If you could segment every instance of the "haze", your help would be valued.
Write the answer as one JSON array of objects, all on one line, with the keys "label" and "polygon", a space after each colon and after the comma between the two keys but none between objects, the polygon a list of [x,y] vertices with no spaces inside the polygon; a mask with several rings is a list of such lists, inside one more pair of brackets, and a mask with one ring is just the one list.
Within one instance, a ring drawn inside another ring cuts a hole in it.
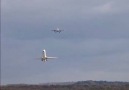
[{"label": "haze", "polygon": [[[14,84],[21,83],[34,84],[50,82],[57,82],[89,80],[96,80],[119,81],[129,81],[129,0],[1,0],[1,80],[2,84]],[[56,56],[60,58],[57,60],[49,60],[48,62],[44,63],[39,60],[39,61],[34,58],[41,57],[42,49],[46,49],[48,56]],[[65,30],[59,34],[51,31],[53,29],[58,28]]]}]

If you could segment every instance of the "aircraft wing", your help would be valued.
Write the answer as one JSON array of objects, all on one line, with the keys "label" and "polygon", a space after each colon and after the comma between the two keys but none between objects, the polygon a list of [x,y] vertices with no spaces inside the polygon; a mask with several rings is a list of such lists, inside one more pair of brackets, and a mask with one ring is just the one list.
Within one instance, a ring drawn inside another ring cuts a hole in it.
[{"label": "aircraft wing", "polygon": [[47,57],[47,59],[56,59],[58,57]]},{"label": "aircraft wing", "polygon": [[55,30],[50,30],[53,31],[57,31]]}]

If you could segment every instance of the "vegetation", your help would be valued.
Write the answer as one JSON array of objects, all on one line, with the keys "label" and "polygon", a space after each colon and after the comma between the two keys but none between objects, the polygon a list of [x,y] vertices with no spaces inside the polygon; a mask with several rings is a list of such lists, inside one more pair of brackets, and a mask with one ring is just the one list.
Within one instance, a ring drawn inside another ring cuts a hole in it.
[{"label": "vegetation", "polygon": [[55,84],[51,85],[53,84],[43,85],[35,85],[21,84],[11,85],[7,85],[1,86],[1,90],[129,90],[129,82],[114,82],[98,81],[81,81],[73,83],[69,84],[64,83],[66,84],[63,85],[57,84],[57,85]]}]

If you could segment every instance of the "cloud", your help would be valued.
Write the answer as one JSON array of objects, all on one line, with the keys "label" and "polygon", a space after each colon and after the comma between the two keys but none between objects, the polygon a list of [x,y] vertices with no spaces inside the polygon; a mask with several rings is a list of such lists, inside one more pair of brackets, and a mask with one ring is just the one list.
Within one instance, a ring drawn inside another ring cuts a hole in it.
[{"label": "cloud", "polygon": [[106,3],[106,4],[95,7],[94,7],[92,11],[96,13],[102,13],[100,14],[107,13],[111,13],[112,9],[112,2],[110,2]]},{"label": "cloud", "polygon": [[121,0],[123,1],[117,0],[104,0],[106,1],[101,0],[97,1],[93,0],[93,1],[88,0],[86,1],[82,0],[80,1],[72,1],[74,0],[66,1],[65,0],[59,1],[60,0],[52,1],[54,0],[50,1],[43,0],[45,1],[39,0],[35,1],[33,0],[29,1],[31,0],[24,1],[20,0],[15,0],[14,2],[7,0],[3,0],[2,3],[2,11],[3,11],[2,15],[4,15],[8,20],[12,18],[16,18],[18,21],[19,19],[24,20],[25,18],[26,22],[30,22],[31,20],[32,19],[36,21],[39,20],[37,21],[43,20],[48,22],[48,18],[51,22],[53,21],[57,21],[61,23],[60,20],[61,20],[65,21],[70,19],[71,21],[74,17],[74,19],[82,19],[87,17],[87,19],[90,18],[96,17],[96,14],[104,14],[104,15],[109,13],[113,14],[119,12],[119,13],[124,12],[128,12],[129,7],[128,6],[128,1],[126,0]]},{"label": "cloud", "polygon": [[89,11],[89,14],[91,11],[92,15],[93,13],[95,17],[96,14],[101,14],[99,15],[104,14],[104,15],[108,14],[110,15],[110,14],[114,15],[112,14],[124,13],[128,11],[129,7],[129,6],[125,4],[129,2],[126,0],[122,1],[118,0],[113,0],[111,1],[110,1],[100,4],[97,5],[92,7]]},{"label": "cloud", "polygon": [[[69,81],[80,80],[90,80],[88,79],[97,80],[121,80],[128,81],[128,71],[129,49],[129,28],[128,24],[129,22],[128,18],[129,14],[128,9],[129,9],[127,0],[93,0],[83,0],[79,1],[71,0],[68,1],[64,0],[61,1],[57,0],[25,0],[27,1],[20,0],[16,0],[12,1],[8,0],[2,0],[1,38],[1,47],[2,75],[2,84],[15,83],[38,83],[56,81],[64,81],[71,80]],[[42,56],[42,49],[46,49],[49,56],[56,56],[60,58],[57,60],[51,60],[46,63],[42,63],[40,60],[38,61],[34,59]],[[57,27],[66,30],[59,34],[57,33],[51,32],[51,30],[56,28]]]},{"label": "cloud", "polygon": [[[13,83],[39,83],[57,81],[67,81],[88,80],[90,79],[95,80],[124,80],[128,81],[128,79],[126,75],[128,70],[129,49],[128,48],[129,44],[128,39],[90,39],[77,42],[66,40],[50,38],[41,39],[37,40],[21,40],[6,38],[2,38],[2,83],[6,84]],[[50,56],[55,55],[53,56],[57,56],[60,58],[58,60],[54,60],[43,63],[40,60],[38,61],[34,59],[41,56],[41,52],[44,47],[47,51],[47,54]],[[119,79],[115,76],[116,74],[120,75]],[[70,77],[74,74],[76,76],[72,77]],[[99,76],[102,75],[101,77]]]}]

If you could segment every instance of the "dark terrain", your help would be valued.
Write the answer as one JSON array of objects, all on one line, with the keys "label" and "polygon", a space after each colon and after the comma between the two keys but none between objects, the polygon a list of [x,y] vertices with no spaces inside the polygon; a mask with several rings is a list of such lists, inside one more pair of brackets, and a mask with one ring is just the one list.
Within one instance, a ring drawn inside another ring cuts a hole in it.
[{"label": "dark terrain", "polygon": [[22,84],[17,84],[5,85],[1,86],[1,90],[129,90],[129,82],[115,82],[99,81],[81,81],[77,82],[73,82],[57,83],[52,83],[36,85]]}]

